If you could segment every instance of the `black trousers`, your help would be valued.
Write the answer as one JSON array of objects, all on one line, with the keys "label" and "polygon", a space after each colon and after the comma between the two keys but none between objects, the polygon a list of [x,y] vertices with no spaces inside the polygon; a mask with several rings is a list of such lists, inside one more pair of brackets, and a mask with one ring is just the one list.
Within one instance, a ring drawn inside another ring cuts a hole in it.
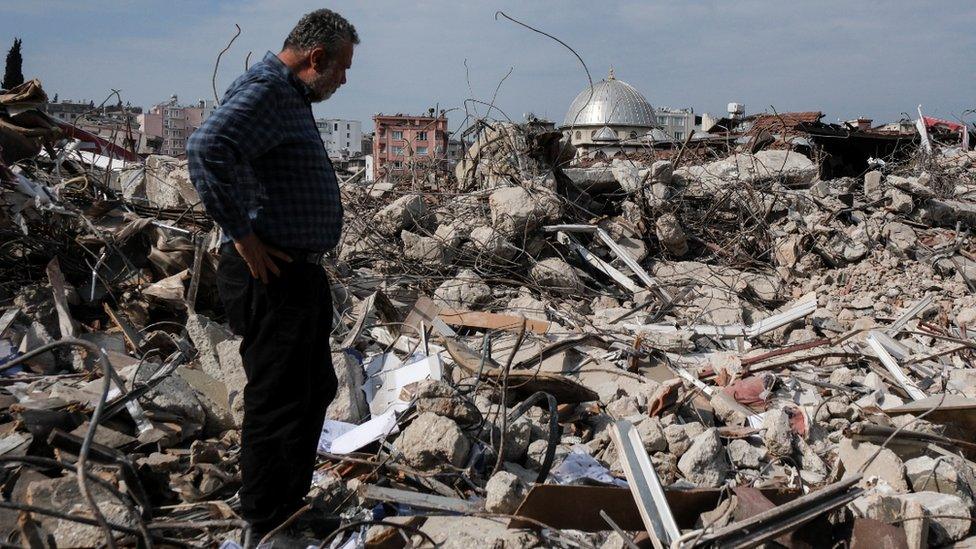
[{"label": "black trousers", "polygon": [[240,492],[242,514],[257,532],[266,532],[279,524],[302,505],[310,487],[318,442],[327,407],[337,394],[337,380],[331,361],[329,337],[332,326],[332,301],[329,281],[321,265],[296,261],[291,263],[277,262],[282,274],[270,278],[268,285],[252,277],[246,264],[231,243],[222,246],[217,275],[218,289],[232,330],[243,338],[240,349],[247,380],[244,390],[241,463],[242,485]]}]

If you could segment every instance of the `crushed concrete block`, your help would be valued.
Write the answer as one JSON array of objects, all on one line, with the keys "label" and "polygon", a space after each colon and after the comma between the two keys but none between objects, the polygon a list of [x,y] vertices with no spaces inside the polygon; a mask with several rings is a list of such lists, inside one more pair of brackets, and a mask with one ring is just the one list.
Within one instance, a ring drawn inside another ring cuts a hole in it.
[{"label": "crushed concrete block", "polygon": [[666,186],[670,185],[672,181],[673,165],[670,160],[660,160],[654,162],[651,166],[649,179],[652,184],[658,184]]},{"label": "crushed concrete block", "polygon": [[701,423],[676,424],[668,425],[664,427],[664,433],[668,443],[668,451],[678,457],[685,453],[691,445],[691,440],[704,431],[704,427]]},{"label": "crushed concrete block", "polygon": [[456,467],[463,467],[470,449],[470,442],[454,421],[430,412],[426,412],[418,416],[397,438],[394,445],[403,455],[404,459],[412,466],[423,470],[434,469],[443,464],[450,464]]},{"label": "crushed concrete block", "polygon": [[672,255],[678,257],[685,255],[688,252],[689,248],[685,234],[677,218],[671,214],[663,214],[656,220],[655,225],[656,235],[662,247]]},{"label": "crushed concrete block", "polygon": [[891,488],[886,486],[880,486],[877,491],[872,491],[855,499],[851,504],[857,515],[887,523],[901,526],[905,529],[910,549],[924,549],[928,547],[929,529],[928,519],[924,518],[927,512],[919,502],[908,500],[897,494],[891,493]]},{"label": "crushed concrete block", "polygon": [[727,447],[732,464],[739,468],[755,469],[759,469],[762,463],[766,458],[767,451],[762,447],[751,443],[746,439],[735,439],[730,441]]},{"label": "crushed concrete block", "polygon": [[678,468],[685,478],[699,486],[718,487],[723,484],[729,469],[724,448],[719,437],[718,430],[714,428],[710,428],[696,437],[689,448],[681,457],[678,462]]},{"label": "crushed concrete block", "polygon": [[775,409],[771,409],[764,414],[762,429],[764,430],[763,439],[769,453],[775,456],[785,457],[791,455],[793,450],[793,432],[790,423],[789,417],[783,410]]},{"label": "crushed concrete block", "polygon": [[448,249],[438,238],[424,236],[404,230],[400,232],[401,239],[404,245],[404,258],[408,260],[421,262],[431,268],[437,268],[449,266],[453,258]]},{"label": "crushed concrete block", "polygon": [[331,357],[332,365],[338,381],[336,397],[328,407],[326,415],[326,419],[350,423],[359,424],[369,416],[369,409],[363,389],[365,381],[365,376],[362,365],[349,353],[343,352],[332,352]]},{"label": "crushed concrete block", "polygon": [[914,202],[912,196],[898,189],[892,188],[887,190],[887,196],[890,200],[886,208],[890,211],[901,214],[910,214],[914,208]]},{"label": "crushed concrete block", "polygon": [[829,382],[835,385],[845,386],[853,384],[854,379],[854,371],[845,367],[839,367],[832,371],[830,377]]},{"label": "crushed concrete block", "polygon": [[[91,517],[90,507],[81,493],[76,480],[72,475],[52,479],[32,481],[27,488],[26,503],[32,506]],[[42,526],[53,535],[58,547],[101,547],[104,543],[104,534],[100,527],[87,525],[72,521],[53,518],[38,514],[34,517]],[[89,491],[101,512],[109,522],[134,527],[137,518],[108,491],[95,483],[89,483]]]},{"label": "crushed concrete block", "polygon": [[[878,454],[863,473],[865,477],[876,476],[888,483],[892,488],[900,492],[907,492],[909,487],[905,477],[905,466],[901,459],[890,449],[882,448]],[[838,449],[838,456],[845,472],[845,478],[856,474],[860,469],[881,447],[867,442],[857,442],[845,437],[840,442]]]},{"label": "crushed concrete block", "polygon": [[640,412],[636,397],[625,396],[617,399],[607,405],[607,411],[614,419],[621,419],[642,413]]},{"label": "crushed concrete block", "polygon": [[489,479],[485,486],[486,495],[485,508],[489,513],[513,514],[524,498],[526,493],[526,488],[522,481],[514,474],[504,471],[499,471]]},{"label": "crushed concrete block", "polygon": [[466,269],[458,273],[456,277],[442,283],[435,291],[435,298],[448,307],[459,309],[469,309],[488,302],[492,296],[490,288],[474,270]]},{"label": "crushed concrete block", "polygon": [[241,338],[235,338],[218,343],[216,349],[218,360],[217,369],[208,369],[207,364],[202,364],[204,371],[211,376],[223,383],[227,390],[229,406],[236,424],[240,425],[243,419],[244,403],[243,395],[247,380],[240,351]]},{"label": "crushed concrete block", "polygon": [[[166,377],[145,395],[153,406],[181,417],[182,440],[190,439],[202,429],[206,421],[206,413],[203,406],[197,396],[197,392],[181,377],[177,375],[171,375]],[[145,362],[140,366],[136,365],[127,367],[121,370],[120,375],[126,379],[138,374],[132,381],[136,383],[145,383],[162,365],[155,362]]]},{"label": "crushed concrete block", "polygon": [[205,426],[205,433],[215,435],[230,429],[239,428],[240,424],[236,422],[230,407],[230,402],[226,386],[202,370],[181,367],[176,370],[176,374],[180,377],[195,390],[197,398],[203,408],[206,415]]},{"label": "crushed concrete block", "polygon": [[915,232],[912,228],[905,224],[897,222],[891,222],[886,224],[881,235],[887,240],[889,250],[901,256],[905,256],[913,252],[917,245],[917,236]]},{"label": "crushed concrete block", "polygon": [[423,221],[427,215],[427,207],[421,195],[411,194],[400,198],[381,209],[374,216],[373,220],[377,229],[382,233],[388,236],[398,235],[401,231],[411,229]]},{"label": "crushed concrete block", "polygon": [[523,316],[528,319],[547,321],[548,319],[545,308],[545,304],[541,301],[535,298],[527,292],[522,292],[516,297],[509,301],[507,305],[507,309],[512,314],[519,316]]},{"label": "crushed concrete block", "polygon": [[[433,539],[439,549],[471,549],[478,548],[513,549],[539,547],[542,543],[538,535],[529,530],[508,529],[509,518],[483,518],[463,516],[430,516],[420,529]],[[418,547],[430,545],[424,538],[416,535],[411,537],[412,545]]]},{"label": "crushed concrete block", "polygon": [[666,451],[668,447],[668,439],[665,437],[664,430],[659,419],[655,417],[640,416],[639,420],[632,421],[641,439],[645,449],[649,454],[653,453]]},{"label": "crushed concrete block", "polygon": [[976,398],[976,369],[968,368],[955,369],[950,370],[948,384],[951,387],[960,392],[965,396],[972,398]]},{"label": "crushed concrete block", "polygon": [[189,338],[198,352],[198,358],[204,371],[211,372],[220,369],[217,351],[217,347],[221,342],[234,338],[234,334],[225,327],[198,313],[188,313],[185,326]]},{"label": "crushed concrete block", "polygon": [[928,491],[900,495],[902,499],[918,503],[924,508],[929,519],[929,541],[932,545],[937,546],[965,538],[969,533],[972,523],[970,519],[971,515],[971,509],[962,498],[954,495]]},{"label": "crushed concrete block", "polygon": [[974,490],[976,490],[976,475],[965,459],[954,456],[941,456],[934,458],[927,456],[923,456],[905,461],[906,474],[914,492],[930,491],[954,495],[961,498],[971,507],[975,506]]},{"label": "crushed concrete block", "polygon": [[864,175],[864,192],[866,199],[870,202],[879,201],[883,196],[882,182],[883,174],[879,171],[875,170],[869,172]]},{"label": "crushed concrete block", "polygon": [[532,280],[541,286],[553,291],[582,292],[585,286],[573,267],[560,258],[552,257],[538,262],[530,268],[529,275]]},{"label": "crushed concrete block", "polygon": [[497,188],[489,195],[488,202],[490,210],[492,226],[505,237],[519,242],[523,240],[528,232],[536,230],[544,220],[554,220],[560,216],[561,209],[558,199],[548,192],[538,191],[534,193],[521,186]]},{"label": "crushed concrete block", "polygon": [[469,251],[492,262],[503,262],[510,261],[518,255],[519,251],[503,234],[492,227],[488,226],[481,226],[472,230],[469,237],[470,240]]},{"label": "crushed concrete block", "polygon": [[615,158],[611,164],[611,171],[614,177],[624,191],[628,193],[633,193],[639,190],[644,180],[639,173],[642,166],[630,160]]},{"label": "crushed concrete block", "polygon": [[416,409],[418,413],[431,412],[451,419],[462,425],[470,425],[480,422],[482,418],[480,411],[470,400],[460,396],[456,390],[446,383],[441,381],[430,381],[422,384],[418,389],[416,395]]}]

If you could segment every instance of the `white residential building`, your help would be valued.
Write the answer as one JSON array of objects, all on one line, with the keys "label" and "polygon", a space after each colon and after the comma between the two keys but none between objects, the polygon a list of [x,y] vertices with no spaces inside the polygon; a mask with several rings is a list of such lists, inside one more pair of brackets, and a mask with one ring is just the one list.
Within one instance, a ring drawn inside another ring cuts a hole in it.
[{"label": "white residential building", "polygon": [[331,119],[317,119],[316,124],[329,156],[334,159],[354,157],[362,154],[362,123],[357,120]]},{"label": "white residential building", "polygon": [[696,129],[696,117],[693,109],[673,109],[669,107],[656,107],[655,112],[656,122],[667,135],[668,137],[677,141],[682,141]]}]

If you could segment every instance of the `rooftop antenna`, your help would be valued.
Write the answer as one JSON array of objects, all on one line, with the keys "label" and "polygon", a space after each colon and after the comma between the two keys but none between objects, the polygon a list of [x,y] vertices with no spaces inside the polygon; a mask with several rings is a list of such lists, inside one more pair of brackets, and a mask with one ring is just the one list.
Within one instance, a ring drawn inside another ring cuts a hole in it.
[{"label": "rooftop antenna", "polygon": [[613,80],[615,79],[615,75],[613,66],[611,65],[609,69],[609,73],[608,80]]}]

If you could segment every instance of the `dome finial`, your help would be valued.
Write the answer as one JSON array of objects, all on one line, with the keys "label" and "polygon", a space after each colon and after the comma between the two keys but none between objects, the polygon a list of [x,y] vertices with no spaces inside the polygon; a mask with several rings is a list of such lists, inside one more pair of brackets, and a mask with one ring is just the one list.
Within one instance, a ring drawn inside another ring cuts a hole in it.
[{"label": "dome finial", "polygon": [[609,73],[608,80],[613,80],[615,79],[615,75],[613,66],[611,65],[609,69]]}]

